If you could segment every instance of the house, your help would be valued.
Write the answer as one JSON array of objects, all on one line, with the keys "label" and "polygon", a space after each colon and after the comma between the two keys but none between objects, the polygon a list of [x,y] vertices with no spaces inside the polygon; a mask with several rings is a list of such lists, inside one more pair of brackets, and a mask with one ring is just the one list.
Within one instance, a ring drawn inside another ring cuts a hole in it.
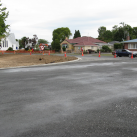
[{"label": "house", "polygon": [[1,47],[0,50],[6,50],[10,47],[14,48],[12,49],[14,50],[18,50],[19,48],[19,43],[20,42],[16,41],[14,33],[9,34],[7,37],[1,39],[1,44],[0,42]]},{"label": "house", "polygon": [[63,52],[63,47],[67,48],[66,49],[66,51],[70,52],[74,52],[77,53],[81,52],[81,48],[86,51],[86,50],[91,49],[95,51],[97,51],[97,49],[101,49],[103,45],[106,45],[111,47],[111,44],[109,44],[103,41],[87,36],[82,36],[84,37],[79,37],[74,39],[70,39],[66,38],[60,45],[61,45],[61,52]]},{"label": "house", "polygon": [[131,51],[137,51],[137,39],[132,39],[131,41],[129,36],[128,36],[126,41],[120,42],[124,44],[124,49],[127,49]]}]

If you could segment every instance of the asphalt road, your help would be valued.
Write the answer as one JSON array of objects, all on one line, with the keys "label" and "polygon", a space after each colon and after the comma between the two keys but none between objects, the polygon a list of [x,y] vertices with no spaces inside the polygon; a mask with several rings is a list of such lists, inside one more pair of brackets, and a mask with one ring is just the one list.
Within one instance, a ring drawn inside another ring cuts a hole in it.
[{"label": "asphalt road", "polygon": [[92,61],[90,56],[84,56],[82,60],[80,61],[69,63],[54,65],[49,65],[34,67],[3,69],[0,70],[0,137],[136,137],[137,135],[137,59],[121,58],[114,59],[102,58],[102,60],[94,56]]}]

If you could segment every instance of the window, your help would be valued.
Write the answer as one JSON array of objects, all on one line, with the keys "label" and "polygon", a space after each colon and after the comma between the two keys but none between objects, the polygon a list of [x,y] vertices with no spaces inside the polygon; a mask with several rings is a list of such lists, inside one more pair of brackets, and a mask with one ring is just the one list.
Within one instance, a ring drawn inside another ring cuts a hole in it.
[{"label": "window", "polygon": [[66,44],[62,44],[62,49],[63,47],[68,48],[68,45]]},{"label": "window", "polygon": [[6,38],[5,40],[5,48],[6,46]]},{"label": "window", "polygon": [[137,49],[137,44],[128,44],[128,49]]},{"label": "window", "polygon": [[80,49],[80,47],[77,48]]}]

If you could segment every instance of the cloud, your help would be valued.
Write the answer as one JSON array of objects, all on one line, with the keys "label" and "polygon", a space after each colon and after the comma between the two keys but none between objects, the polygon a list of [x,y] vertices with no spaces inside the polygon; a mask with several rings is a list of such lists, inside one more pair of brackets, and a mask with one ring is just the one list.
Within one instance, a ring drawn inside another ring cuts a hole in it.
[{"label": "cloud", "polygon": [[111,30],[114,25],[119,25],[120,22],[124,22],[127,24],[131,25],[132,27],[137,26],[136,24],[137,20],[135,17],[135,13],[137,12],[136,5],[136,0],[124,1],[126,0],[114,0],[116,1],[104,0],[105,1],[99,0],[94,1],[88,0],[71,0],[67,1],[61,0],[41,0],[37,1],[31,0],[2,0],[3,5],[7,7],[7,9],[9,12],[9,16],[6,23],[11,25],[10,29],[12,33],[15,33],[16,38],[20,39],[20,38],[24,36],[31,37],[35,34],[40,38],[45,39],[51,42],[52,40],[52,33],[54,29],[61,27],[68,27],[74,35],[75,30],[80,30],[82,36],[89,35],[96,38],[98,36],[98,32],[97,31],[100,26],[104,26],[108,29]]}]

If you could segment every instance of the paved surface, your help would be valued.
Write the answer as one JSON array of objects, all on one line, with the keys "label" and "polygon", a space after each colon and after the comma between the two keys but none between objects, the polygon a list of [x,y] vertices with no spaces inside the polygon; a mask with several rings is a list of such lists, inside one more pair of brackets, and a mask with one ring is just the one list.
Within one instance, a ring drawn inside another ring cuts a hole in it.
[{"label": "paved surface", "polygon": [[83,56],[81,61],[63,64],[21,68],[15,69],[6,69],[0,70],[0,137],[87,137],[133,137],[137,136],[137,58],[133,59],[125,58],[109,59],[108,57],[100,58],[87,56]]}]

